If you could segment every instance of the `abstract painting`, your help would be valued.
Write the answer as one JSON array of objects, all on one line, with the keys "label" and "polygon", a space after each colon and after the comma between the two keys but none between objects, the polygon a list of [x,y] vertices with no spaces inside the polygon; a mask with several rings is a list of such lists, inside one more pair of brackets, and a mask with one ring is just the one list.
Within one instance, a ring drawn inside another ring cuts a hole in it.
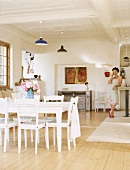
[{"label": "abstract painting", "polygon": [[85,67],[65,67],[65,84],[84,84],[86,82],[87,78],[87,68]]}]

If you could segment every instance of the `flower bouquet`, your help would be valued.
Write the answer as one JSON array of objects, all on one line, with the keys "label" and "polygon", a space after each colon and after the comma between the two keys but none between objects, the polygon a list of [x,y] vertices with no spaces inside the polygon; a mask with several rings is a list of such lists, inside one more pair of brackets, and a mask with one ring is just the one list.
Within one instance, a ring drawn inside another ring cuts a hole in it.
[{"label": "flower bouquet", "polygon": [[22,89],[26,92],[27,92],[26,98],[34,98],[34,92],[38,93],[36,94],[40,94],[40,92],[39,85],[37,84],[33,84],[31,81],[27,82],[23,81],[21,84]]},{"label": "flower bouquet", "polygon": [[88,85],[88,82],[85,82],[85,85]]},{"label": "flower bouquet", "polygon": [[87,92],[89,89],[88,84],[90,84],[86,81],[85,83],[86,87]]}]

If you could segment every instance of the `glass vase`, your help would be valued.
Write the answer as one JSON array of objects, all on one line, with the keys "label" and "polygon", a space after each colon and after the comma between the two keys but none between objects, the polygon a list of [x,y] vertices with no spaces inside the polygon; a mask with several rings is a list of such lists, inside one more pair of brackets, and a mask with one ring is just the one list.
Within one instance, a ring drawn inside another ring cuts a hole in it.
[{"label": "glass vase", "polygon": [[32,89],[31,89],[27,91],[26,98],[34,99],[34,93]]},{"label": "glass vase", "polygon": [[126,84],[125,79],[122,79],[122,86],[126,86]]}]

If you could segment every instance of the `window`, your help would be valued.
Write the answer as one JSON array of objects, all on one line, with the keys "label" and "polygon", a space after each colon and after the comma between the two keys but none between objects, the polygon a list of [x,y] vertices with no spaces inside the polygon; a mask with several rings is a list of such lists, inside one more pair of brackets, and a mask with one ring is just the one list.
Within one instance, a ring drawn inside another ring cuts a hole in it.
[{"label": "window", "polygon": [[9,77],[10,73],[9,75],[10,67],[10,63],[9,65],[10,61],[10,55],[9,57],[10,53],[9,51],[10,49],[10,45],[6,43],[0,41],[0,87],[2,87],[9,88],[10,76]]}]

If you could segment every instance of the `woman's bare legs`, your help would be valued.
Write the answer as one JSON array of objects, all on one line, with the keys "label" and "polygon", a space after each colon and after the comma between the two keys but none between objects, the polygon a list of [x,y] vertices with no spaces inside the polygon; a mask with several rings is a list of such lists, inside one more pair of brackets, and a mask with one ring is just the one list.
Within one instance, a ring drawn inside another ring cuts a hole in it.
[{"label": "woman's bare legs", "polygon": [[114,111],[117,104],[116,102],[114,105],[111,105],[111,108],[109,117],[114,117]]},{"label": "woman's bare legs", "polygon": [[113,105],[109,105],[111,106],[111,110],[109,112],[109,118],[111,116],[112,110]]}]

